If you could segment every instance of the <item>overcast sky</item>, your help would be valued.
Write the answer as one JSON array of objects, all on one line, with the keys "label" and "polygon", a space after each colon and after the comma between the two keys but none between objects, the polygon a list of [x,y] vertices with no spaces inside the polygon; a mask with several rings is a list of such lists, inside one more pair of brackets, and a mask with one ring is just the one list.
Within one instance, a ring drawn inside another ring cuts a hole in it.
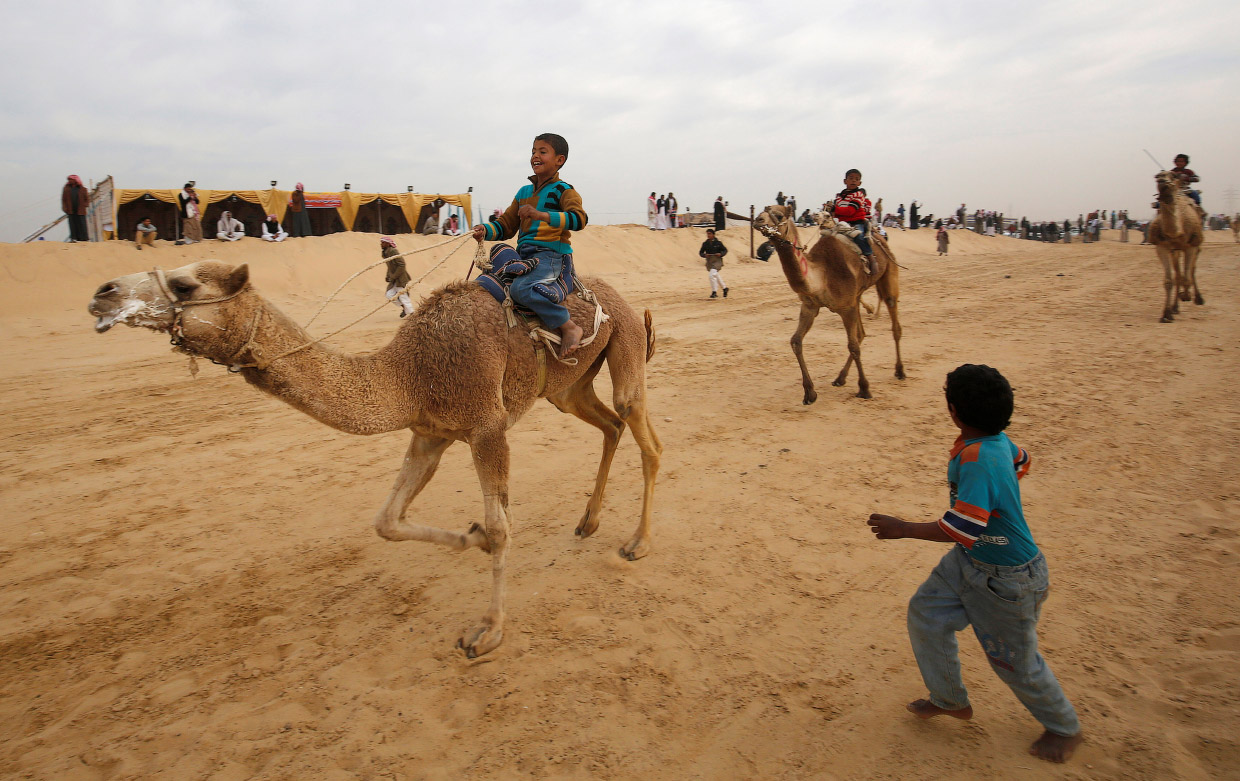
[{"label": "overcast sky", "polygon": [[816,205],[840,188],[843,170],[857,166],[872,197],[884,197],[887,211],[915,199],[936,215],[966,204],[1034,218],[1061,218],[1101,206],[1147,214],[1155,168],[1143,147],[1167,165],[1177,151],[1191,154],[1209,211],[1225,211],[1228,188],[1240,187],[1240,2],[1011,2],[667,2],[410,2],[326,0],[191,3],[108,0],[76,2],[0,0],[4,21],[0,28],[0,241],[16,241],[59,214],[59,191],[69,172],[97,182],[111,173],[120,187],[173,188],[192,178],[206,189],[288,187],[301,180],[309,190],[404,191],[456,193],[472,186],[483,210],[506,206],[527,175],[531,139],[541,131],[559,132],[572,146],[562,176],[579,190],[593,223],[644,221],[644,196],[674,190],[683,209],[704,210],[720,194],[739,212],[771,202],[777,190]]}]

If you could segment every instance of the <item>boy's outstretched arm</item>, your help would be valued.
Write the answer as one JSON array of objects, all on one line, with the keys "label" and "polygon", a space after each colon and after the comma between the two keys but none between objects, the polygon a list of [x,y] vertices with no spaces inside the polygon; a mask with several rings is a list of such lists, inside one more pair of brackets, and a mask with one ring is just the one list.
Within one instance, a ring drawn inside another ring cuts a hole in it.
[{"label": "boy's outstretched arm", "polygon": [[882,514],[871,514],[867,522],[873,532],[878,539],[898,539],[907,538],[949,543],[957,542],[937,522],[914,523],[905,521],[896,517]]}]

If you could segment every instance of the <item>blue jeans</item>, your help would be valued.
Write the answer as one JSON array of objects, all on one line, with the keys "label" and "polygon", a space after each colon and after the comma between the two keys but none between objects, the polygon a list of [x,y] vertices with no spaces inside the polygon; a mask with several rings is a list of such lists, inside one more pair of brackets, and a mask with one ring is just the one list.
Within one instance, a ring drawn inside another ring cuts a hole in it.
[{"label": "blue jeans", "polygon": [[860,230],[861,234],[853,239],[861,250],[863,255],[872,255],[872,249],[868,239],[869,227],[869,220],[861,220],[854,222],[848,222],[849,225]]},{"label": "blue jeans", "polygon": [[908,629],[914,653],[932,703],[946,710],[960,710],[970,705],[961,675],[956,634],[971,625],[993,669],[1047,731],[1064,736],[1074,736],[1081,730],[1076,713],[1037,648],[1036,626],[1049,589],[1047,565],[1041,552],[1025,565],[1010,567],[976,562],[958,544],[947,553],[911,599],[908,610]]},{"label": "blue jeans", "polygon": [[559,277],[563,268],[563,255],[559,252],[530,245],[518,246],[518,253],[522,259],[536,258],[538,262],[535,268],[523,275],[516,277],[509,290],[514,301],[532,310],[549,330],[556,330],[570,320],[570,314],[566,306],[553,302],[534,289],[534,285],[539,284],[549,285]]}]

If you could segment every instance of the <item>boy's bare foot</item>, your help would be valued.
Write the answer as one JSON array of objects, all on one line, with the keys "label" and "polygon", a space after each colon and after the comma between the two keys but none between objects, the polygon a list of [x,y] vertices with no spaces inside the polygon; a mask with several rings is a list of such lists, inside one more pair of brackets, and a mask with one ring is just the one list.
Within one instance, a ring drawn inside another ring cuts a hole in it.
[{"label": "boy's bare foot", "polygon": [[1028,753],[1044,760],[1059,763],[1064,763],[1072,756],[1075,750],[1083,740],[1083,736],[1079,733],[1073,736],[1062,736],[1049,731],[1045,731],[1030,747]]},{"label": "boy's bare foot", "polygon": [[974,714],[970,705],[962,709],[948,711],[937,706],[927,699],[918,699],[906,705],[906,709],[920,718],[927,719],[941,715],[946,715],[963,720],[970,720]]},{"label": "boy's bare foot", "polygon": [[566,358],[573,354],[579,347],[583,334],[583,329],[570,319],[560,329],[561,342],[560,358]]}]

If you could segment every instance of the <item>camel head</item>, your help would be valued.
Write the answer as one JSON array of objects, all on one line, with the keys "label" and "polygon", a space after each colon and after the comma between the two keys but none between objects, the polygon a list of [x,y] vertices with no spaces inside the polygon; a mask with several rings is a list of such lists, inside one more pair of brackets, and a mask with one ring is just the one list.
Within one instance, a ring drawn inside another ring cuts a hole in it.
[{"label": "camel head", "polygon": [[754,228],[770,239],[781,239],[789,243],[796,243],[795,229],[786,207],[777,205],[769,205],[760,213],[756,215],[753,221]]},{"label": "camel head", "polygon": [[1159,195],[1159,200],[1168,203],[1172,201],[1174,194],[1180,190],[1179,181],[1175,174],[1170,171],[1160,171],[1155,177]]},{"label": "camel head", "polygon": [[110,280],[99,287],[88,307],[88,312],[97,318],[95,330],[101,334],[119,323],[170,334],[174,344],[191,353],[204,357],[224,360],[238,349],[239,336],[229,337],[229,333],[241,330],[249,318],[254,304],[239,295],[248,289],[248,265],[235,267],[216,261],[201,261],[165,272],[157,271],[135,273]]}]

